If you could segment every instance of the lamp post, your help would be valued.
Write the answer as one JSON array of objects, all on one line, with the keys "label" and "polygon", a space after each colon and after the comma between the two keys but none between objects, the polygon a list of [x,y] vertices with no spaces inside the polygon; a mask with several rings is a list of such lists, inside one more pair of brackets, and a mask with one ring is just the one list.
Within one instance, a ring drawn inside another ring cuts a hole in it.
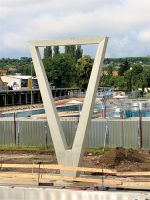
[{"label": "lamp post", "polygon": [[33,100],[32,97],[33,99],[32,90],[32,60],[31,63],[31,92],[30,90],[31,94],[31,106],[33,104]]},{"label": "lamp post", "polygon": [[102,100],[103,104],[103,118],[106,118],[106,102],[107,100],[105,94]]},{"label": "lamp post", "polygon": [[142,149],[143,145],[143,140],[142,127],[142,111],[140,105],[139,106],[139,135],[138,133],[139,145],[140,149]]},{"label": "lamp post", "polygon": [[131,74],[130,77],[130,81],[129,85],[130,83],[129,90],[131,93],[132,89],[132,69],[134,68],[130,67]]}]

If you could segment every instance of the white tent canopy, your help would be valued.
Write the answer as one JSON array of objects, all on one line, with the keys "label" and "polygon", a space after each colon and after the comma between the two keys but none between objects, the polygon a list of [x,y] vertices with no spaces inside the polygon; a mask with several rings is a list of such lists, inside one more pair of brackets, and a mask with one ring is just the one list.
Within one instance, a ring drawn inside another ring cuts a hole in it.
[{"label": "white tent canopy", "polygon": [[75,100],[70,100],[72,101],[67,102],[67,104],[82,104],[82,102]]}]

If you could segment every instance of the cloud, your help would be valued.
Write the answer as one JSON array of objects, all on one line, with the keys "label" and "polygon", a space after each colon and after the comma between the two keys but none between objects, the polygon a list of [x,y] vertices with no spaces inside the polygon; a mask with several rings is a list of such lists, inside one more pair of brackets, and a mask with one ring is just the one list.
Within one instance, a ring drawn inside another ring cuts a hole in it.
[{"label": "cloud", "polygon": [[[132,49],[139,47],[141,49],[134,49],[143,55],[148,54],[145,41],[149,41],[148,35],[150,31],[148,28],[150,17],[149,6],[150,8],[150,1],[146,0],[112,0],[101,0],[77,0],[75,1],[65,0],[5,0],[0,0],[0,24],[1,28],[0,37],[1,48],[4,50],[0,52],[0,57],[2,57],[8,53],[8,56],[14,56],[14,52],[20,56],[20,52],[25,55],[28,51],[27,40],[61,38],[74,37],[93,36],[102,35],[108,35],[110,38],[108,49],[109,54],[115,56],[125,56]],[[136,45],[139,41],[139,46]]]},{"label": "cloud", "polygon": [[[120,57],[121,57],[122,54],[124,54],[124,56],[128,56],[126,54],[126,50],[128,51],[129,47],[130,43],[129,38],[128,36],[124,36],[124,37],[117,38],[115,37],[110,39],[110,40],[108,44],[107,55],[108,53],[109,57],[113,57],[116,55],[112,52],[116,52],[119,58]],[[128,54],[130,57],[129,53],[129,51]]]},{"label": "cloud", "polygon": [[140,32],[139,33],[137,37],[138,40],[142,42],[146,42],[144,43],[150,42],[150,29],[145,29],[147,30],[144,30]]}]

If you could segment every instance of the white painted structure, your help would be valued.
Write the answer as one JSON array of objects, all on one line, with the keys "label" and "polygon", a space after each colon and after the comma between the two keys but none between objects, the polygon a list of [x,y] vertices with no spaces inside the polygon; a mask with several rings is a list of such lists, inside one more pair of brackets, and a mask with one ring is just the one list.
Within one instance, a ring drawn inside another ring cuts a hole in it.
[{"label": "white painted structure", "polygon": [[[35,69],[36,74],[38,81],[41,94],[43,101],[44,106],[47,116],[47,118],[55,150],[57,158],[58,164],[69,166],[81,166],[82,161],[86,143],[87,137],[89,133],[90,124],[95,102],[97,89],[98,87],[100,76],[102,70],[103,62],[105,54],[108,38],[106,37],[95,37],[91,38],[76,39],[56,40],[49,40],[33,41],[29,42],[29,46]],[[98,44],[97,51],[92,70],[88,86],[81,114],[75,137],[73,144],[72,149],[68,148],[62,127],[59,118],[54,102],[51,90],[50,89],[48,81],[39,51],[39,47],[54,46],[78,45],[79,44],[83,45],[90,44]],[[61,174],[69,176],[77,176],[77,172],[67,171],[62,171]]]},{"label": "white painted structure", "polygon": [[0,91],[5,90],[9,89],[8,88],[6,83],[2,81],[1,77],[0,76]]},{"label": "white painted structure", "polygon": [[1,186],[0,187],[0,199],[3,200],[62,200],[111,200],[149,200],[150,196],[149,192],[120,192],[112,191],[114,192],[102,191],[84,191],[68,190],[49,188],[40,188],[34,187],[36,188],[29,187]]},{"label": "white painted structure", "polygon": [[[31,79],[31,75],[3,75],[5,76],[1,76],[2,81],[8,83],[6,84],[14,90],[28,89],[28,80]],[[34,81],[35,83],[37,79],[33,77],[32,78],[32,82],[34,86]]]}]

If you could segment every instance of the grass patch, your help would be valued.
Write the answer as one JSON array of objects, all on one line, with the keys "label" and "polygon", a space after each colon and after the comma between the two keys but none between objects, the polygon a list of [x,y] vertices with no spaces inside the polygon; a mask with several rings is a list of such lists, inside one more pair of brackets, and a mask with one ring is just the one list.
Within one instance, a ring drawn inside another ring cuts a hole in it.
[{"label": "grass patch", "polygon": [[0,146],[0,151],[45,151],[54,152],[54,148],[51,146]]},{"label": "grass patch", "polygon": [[[26,152],[30,151],[28,152],[32,151],[34,152],[35,150],[35,152],[39,151],[39,154],[42,150],[42,152],[46,151],[44,152],[54,153],[55,151],[52,145],[48,146],[0,146],[0,151],[19,151],[17,152],[22,151],[28,151]],[[111,148],[86,148],[85,153],[85,154],[89,153],[98,154],[96,153],[100,154],[104,154],[103,153],[110,150]]]}]

